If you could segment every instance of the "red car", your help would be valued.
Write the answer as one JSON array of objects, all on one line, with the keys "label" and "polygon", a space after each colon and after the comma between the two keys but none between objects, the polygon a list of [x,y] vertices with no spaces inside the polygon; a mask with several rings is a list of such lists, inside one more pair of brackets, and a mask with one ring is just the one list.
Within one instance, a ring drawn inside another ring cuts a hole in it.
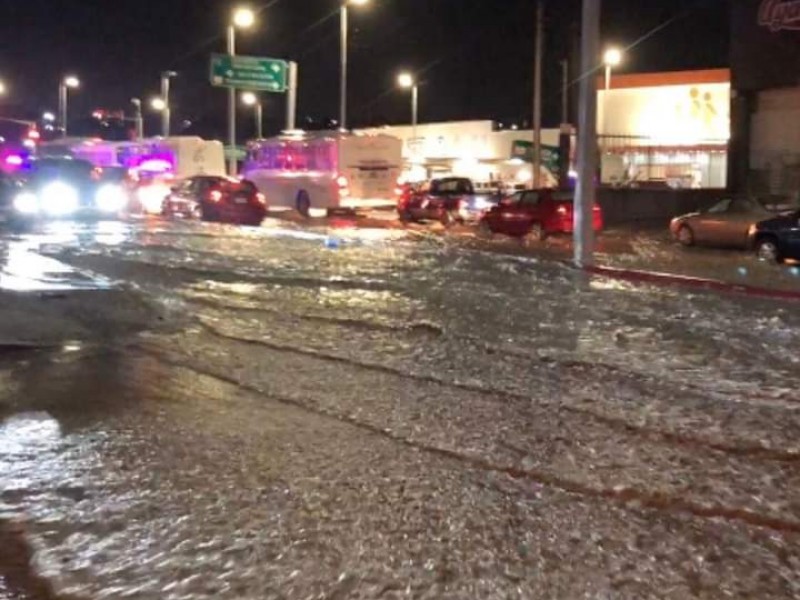
[{"label": "red car", "polygon": [[259,226],[267,215],[266,199],[256,188],[252,182],[246,180],[242,181],[226,177],[210,176],[197,176],[182,181],[172,188],[169,196],[163,201],[162,214],[167,217],[178,216],[199,218],[205,221],[224,222]]},{"label": "red car", "polygon": [[[574,192],[551,189],[542,189],[519,192],[501,201],[499,205],[488,211],[480,222],[480,227],[485,231],[519,237],[528,237],[535,240],[543,239],[547,234],[562,233],[572,233],[574,229],[573,221],[574,215]],[[593,229],[600,232],[603,228],[603,215],[600,207],[596,204],[593,209]]]}]

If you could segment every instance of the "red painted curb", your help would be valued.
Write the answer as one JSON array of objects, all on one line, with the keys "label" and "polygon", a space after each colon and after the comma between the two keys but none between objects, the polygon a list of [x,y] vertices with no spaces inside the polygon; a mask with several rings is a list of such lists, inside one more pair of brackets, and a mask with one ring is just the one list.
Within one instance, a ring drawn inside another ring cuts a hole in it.
[{"label": "red painted curb", "polygon": [[665,286],[679,286],[710,291],[739,294],[776,299],[800,301],[800,291],[780,290],[727,282],[719,280],[709,279],[665,273],[635,270],[598,266],[585,267],[584,271],[592,275],[602,276],[635,283],[650,284]]}]

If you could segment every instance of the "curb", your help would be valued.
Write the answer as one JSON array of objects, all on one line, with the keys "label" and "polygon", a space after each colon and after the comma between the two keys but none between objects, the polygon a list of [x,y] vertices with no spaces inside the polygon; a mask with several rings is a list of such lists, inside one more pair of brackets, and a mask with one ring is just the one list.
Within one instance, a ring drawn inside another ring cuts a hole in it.
[{"label": "curb", "polygon": [[664,286],[676,286],[708,291],[743,295],[773,299],[800,301],[800,291],[779,290],[748,285],[731,283],[719,280],[701,278],[664,273],[597,266],[590,266],[582,269],[590,275],[607,277],[637,284],[648,284]]}]

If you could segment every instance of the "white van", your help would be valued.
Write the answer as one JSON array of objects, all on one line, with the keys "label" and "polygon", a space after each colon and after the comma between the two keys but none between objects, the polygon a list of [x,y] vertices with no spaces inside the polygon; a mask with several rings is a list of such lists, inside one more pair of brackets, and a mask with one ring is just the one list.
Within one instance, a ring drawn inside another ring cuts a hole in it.
[{"label": "white van", "polygon": [[355,209],[396,205],[399,179],[402,171],[402,141],[389,135],[370,135],[339,132],[291,132],[281,136],[251,143],[242,176],[253,182],[266,197],[271,208],[297,209],[304,216],[317,216],[336,209]]}]

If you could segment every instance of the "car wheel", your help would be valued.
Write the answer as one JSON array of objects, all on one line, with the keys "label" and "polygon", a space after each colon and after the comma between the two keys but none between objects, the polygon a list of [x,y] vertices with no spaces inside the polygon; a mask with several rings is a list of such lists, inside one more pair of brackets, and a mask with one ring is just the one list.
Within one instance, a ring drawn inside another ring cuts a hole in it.
[{"label": "car wheel", "polygon": [[450,227],[454,225],[457,221],[456,217],[455,217],[451,211],[445,210],[440,219],[441,224],[446,227]]},{"label": "car wheel", "polygon": [[763,262],[774,263],[779,263],[783,261],[776,241],[771,238],[766,238],[758,241],[756,247],[756,253],[759,260]]},{"label": "car wheel", "polygon": [[544,229],[540,223],[534,223],[528,232],[524,237],[524,241],[527,243],[538,243],[544,241],[546,235]]},{"label": "car wheel", "polygon": [[203,218],[203,210],[201,206],[202,205],[196,204],[192,209],[191,213],[193,218],[198,220],[202,220]]},{"label": "car wheel", "polygon": [[408,223],[412,221],[412,219],[411,215],[408,211],[404,210],[399,210],[398,213],[398,217],[400,222],[404,223]]},{"label": "car wheel", "polygon": [[693,231],[688,225],[682,225],[679,229],[677,233],[677,239],[682,246],[689,247],[695,245],[695,239]]},{"label": "car wheel", "polygon": [[297,196],[296,203],[296,207],[297,211],[302,217],[306,218],[310,218],[311,206],[311,202],[309,194],[305,190],[301,190]]}]

